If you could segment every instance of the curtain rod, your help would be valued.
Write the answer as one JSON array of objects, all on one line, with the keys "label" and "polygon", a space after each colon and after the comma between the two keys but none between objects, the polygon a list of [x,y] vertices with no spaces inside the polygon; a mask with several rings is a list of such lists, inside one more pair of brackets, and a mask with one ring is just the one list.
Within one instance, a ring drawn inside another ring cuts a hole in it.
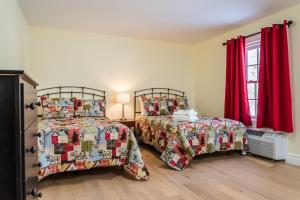
[{"label": "curtain rod", "polygon": [[[258,32],[245,36],[245,38],[251,37],[257,35],[261,33],[262,32]],[[290,19],[287,23],[288,27],[290,27],[293,23],[292,19],[291,21]],[[221,44],[224,46],[226,46],[227,42],[225,42]],[[275,24],[278,25],[284,25],[282,24]]]}]

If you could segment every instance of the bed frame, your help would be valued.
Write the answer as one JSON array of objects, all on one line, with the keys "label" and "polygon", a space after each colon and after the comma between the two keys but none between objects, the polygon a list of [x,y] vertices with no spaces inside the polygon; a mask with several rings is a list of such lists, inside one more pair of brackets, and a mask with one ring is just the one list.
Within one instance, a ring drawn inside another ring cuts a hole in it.
[{"label": "bed frame", "polygon": [[136,119],[136,115],[141,113],[141,111],[137,111],[137,106],[138,98],[142,96],[151,96],[149,97],[159,96],[157,97],[167,96],[168,98],[173,97],[185,97],[185,92],[179,90],[167,88],[148,88],[146,89],[145,89],[134,91],[134,120]]},{"label": "bed frame", "polygon": [[57,87],[53,87],[45,88],[37,90],[38,96],[38,98],[42,96],[62,98],[64,97],[69,98],[76,97],[86,99],[92,98],[93,100],[96,98],[103,98],[106,104],[106,98],[105,94],[106,94],[104,90],[101,90],[87,87],[73,86],[55,86]]},{"label": "bed frame", "polygon": [[[144,96],[149,96],[151,97],[158,96],[158,97],[167,96],[168,98],[173,97],[185,97],[185,92],[178,90],[167,88],[147,88],[149,89],[144,89],[136,91],[134,91],[134,120],[136,119],[136,115],[141,113],[141,111],[137,111],[137,102],[139,97]],[[226,153],[227,155],[231,155],[234,150],[228,150],[230,151],[226,151]],[[242,155],[247,155],[247,153],[246,151],[242,151]],[[225,127],[227,130],[226,122],[226,118],[225,121]],[[214,152],[217,154],[221,152],[223,151],[221,151],[219,152]],[[144,143],[140,140],[139,141],[140,143]],[[241,123],[240,121],[239,124]],[[151,144],[150,146],[152,147]],[[136,128],[137,130],[137,127]]]}]

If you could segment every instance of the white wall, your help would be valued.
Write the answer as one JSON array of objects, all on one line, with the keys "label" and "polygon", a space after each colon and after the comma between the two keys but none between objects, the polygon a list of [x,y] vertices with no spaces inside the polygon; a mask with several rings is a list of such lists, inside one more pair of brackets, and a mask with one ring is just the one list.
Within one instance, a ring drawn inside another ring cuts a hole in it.
[{"label": "white wall", "polygon": [[0,69],[24,69],[26,65],[27,61],[27,55],[26,57],[27,49],[28,36],[27,31],[27,24],[19,7],[17,0],[0,0],[0,23],[1,27],[0,32]]},{"label": "white wall", "polygon": [[[29,69],[33,77],[40,84],[39,88],[63,85],[72,85],[87,86],[100,89],[105,89],[108,93],[108,117],[113,118],[120,118],[121,112],[121,105],[115,104],[112,100],[112,95],[117,91],[127,91],[132,92],[133,90],[154,87],[168,87],[181,90],[186,91],[190,101],[191,105],[194,105],[195,85],[193,77],[194,72],[195,46],[189,45],[183,45],[146,40],[125,38],[99,34],[48,28],[36,27],[29,27]],[[126,106],[126,116],[132,118],[133,105]]]},{"label": "white wall", "polygon": [[226,47],[222,46],[222,43],[231,38],[240,35],[247,35],[259,31],[261,27],[270,26],[274,23],[282,23],[284,19],[290,20],[294,20],[294,25],[289,29],[291,70],[293,100],[294,106],[293,112],[294,116],[294,125],[295,133],[289,137],[288,146],[288,150],[290,154],[300,155],[300,129],[299,131],[300,122],[300,58],[299,54],[300,50],[300,4],[298,5],[261,19],[226,33],[203,42],[197,45],[197,63],[195,81],[196,79],[196,108],[203,114],[213,116],[223,116],[224,108],[225,81],[226,55]]},{"label": "white wall", "polygon": [[[269,26],[275,23],[282,23],[284,19],[294,20],[295,24],[289,29],[290,37],[290,48],[292,79],[292,87],[294,107],[294,123],[295,133],[289,137],[288,152],[292,155],[300,155],[300,132],[299,128],[300,122],[300,68],[300,58],[298,54],[300,50],[300,9],[300,4],[251,23],[203,42],[196,45],[184,45],[137,39],[99,34],[48,28],[34,27],[29,28],[29,69],[34,78],[40,83],[40,88],[61,85],[81,85],[108,90],[108,115],[111,119],[120,117],[121,106],[113,102],[111,96],[117,91],[130,91],[150,87],[169,87],[186,91],[192,106],[194,105],[201,114],[213,116],[223,116],[224,106],[225,76],[225,55],[226,51],[222,44],[226,40],[241,34],[246,35],[259,31],[261,27]],[[133,108],[132,104],[126,107],[126,117],[132,117]]]}]

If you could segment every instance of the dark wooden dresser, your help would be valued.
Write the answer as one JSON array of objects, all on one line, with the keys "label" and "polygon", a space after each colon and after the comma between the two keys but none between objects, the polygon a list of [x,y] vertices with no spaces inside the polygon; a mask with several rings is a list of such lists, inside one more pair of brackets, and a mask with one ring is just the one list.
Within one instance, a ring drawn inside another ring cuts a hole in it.
[{"label": "dark wooden dresser", "polygon": [[41,104],[37,102],[36,89],[37,83],[25,74],[24,71],[0,70],[0,199],[7,200],[23,200],[36,199],[42,195],[38,190],[38,166],[41,166],[38,162],[38,154],[37,139],[40,135],[38,134],[37,115],[37,108],[35,108]]}]

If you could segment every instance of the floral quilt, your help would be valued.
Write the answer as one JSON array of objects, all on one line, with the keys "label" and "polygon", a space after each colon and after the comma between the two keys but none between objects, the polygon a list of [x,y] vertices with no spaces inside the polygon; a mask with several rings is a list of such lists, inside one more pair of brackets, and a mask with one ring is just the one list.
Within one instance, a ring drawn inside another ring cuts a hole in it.
[{"label": "floral quilt", "polygon": [[130,129],[124,125],[104,118],[87,118],[61,119],[44,119],[39,124],[39,132],[42,134],[38,141],[39,152],[39,161],[41,165],[39,169],[39,178],[40,180],[48,175],[60,172],[82,170],[98,167],[121,166],[137,179],[147,179],[149,175],[142,158],[141,153],[134,136]]},{"label": "floral quilt", "polygon": [[248,142],[246,134],[246,128],[242,123],[228,119],[220,118],[199,117],[198,121],[193,123],[191,122],[183,122],[175,121],[170,114],[169,116],[137,116],[137,125],[139,137],[143,142],[152,146],[162,153],[161,158],[164,162],[174,169],[181,170],[187,167],[191,162],[195,156],[202,154],[220,151],[239,150],[246,151],[248,147]]}]

